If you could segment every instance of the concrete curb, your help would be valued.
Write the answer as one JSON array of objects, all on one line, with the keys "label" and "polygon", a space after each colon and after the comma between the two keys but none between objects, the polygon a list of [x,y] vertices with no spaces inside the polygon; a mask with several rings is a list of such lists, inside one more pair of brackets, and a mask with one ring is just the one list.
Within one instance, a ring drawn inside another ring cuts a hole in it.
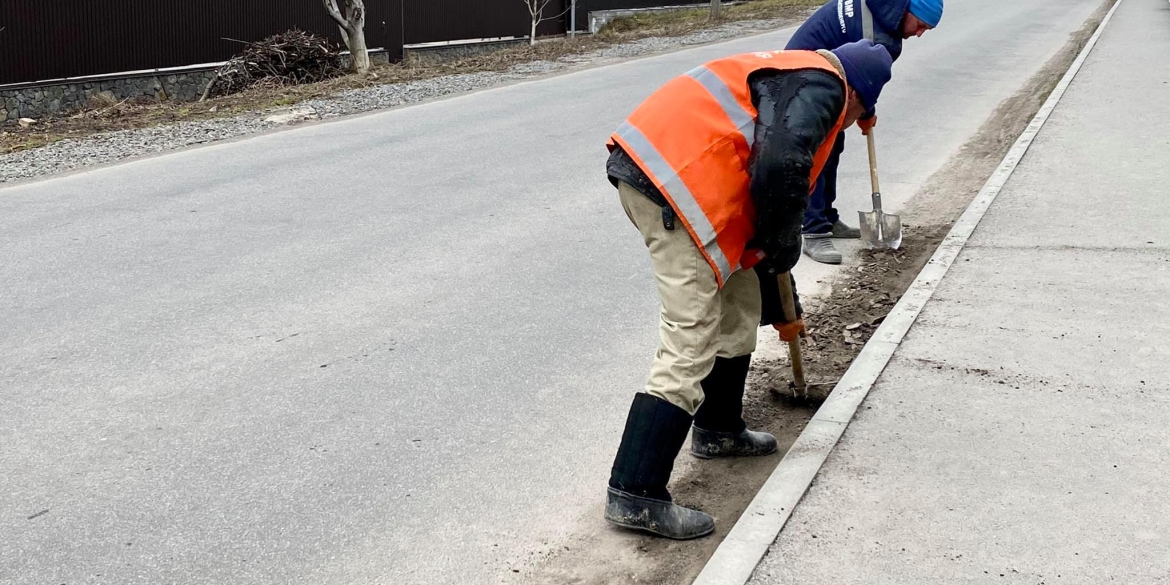
[{"label": "concrete curb", "polygon": [[1123,0],[1117,0],[1035,116],[941,243],[931,258],[843,376],[693,583],[697,585],[745,585],[751,578],[755,569],[781,531],[886,365],[1011,175],[1073,80]]}]

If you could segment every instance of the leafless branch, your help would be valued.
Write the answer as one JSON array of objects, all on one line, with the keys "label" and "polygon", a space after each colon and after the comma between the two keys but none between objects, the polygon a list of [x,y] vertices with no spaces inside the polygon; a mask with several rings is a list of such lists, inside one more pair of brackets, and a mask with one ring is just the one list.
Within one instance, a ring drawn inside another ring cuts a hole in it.
[{"label": "leafless branch", "polygon": [[565,10],[558,14],[553,16],[547,17],[547,19],[554,19],[559,18],[567,14],[572,11],[573,7],[570,3],[570,6],[565,9]]},{"label": "leafless branch", "polygon": [[550,16],[544,16],[543,13],[552,0],[524,0],[532,18],[538,24],[547,20],[559,18],[569,13],[572,9],[572,4],[560,13]]},{"label": "leafless branch", "polygon": [[350,32],[350,26],[338,7],[336,0],[323,0],[324,6],[329,15],[338,25],[343,31]]},{"label": "leafless branch", "polygon": [[551,1],[552,0],[524,0],[532,18],[536,19],[540,16]]}]

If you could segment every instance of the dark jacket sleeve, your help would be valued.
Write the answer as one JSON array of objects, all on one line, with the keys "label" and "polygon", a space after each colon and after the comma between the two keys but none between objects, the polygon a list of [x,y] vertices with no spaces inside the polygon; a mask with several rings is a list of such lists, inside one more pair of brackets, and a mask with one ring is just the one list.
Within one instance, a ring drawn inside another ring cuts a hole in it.
[{"label": "dark jacket sleeve", "polygon": [[845,90],[840,78],[821,70],[800,70],[785,73],[759,76],[750,81],[758,111],[755,140],[749,162],[750,190],[757,214],[755,243],[767,254],[769,268],[776,273],[790,270],[799,259],[801,248],[801,227],[810,189],[810,175],[816,150],[826,141],[845,105]]},{"label": "dark jacket sleeve", "polygon": [[874,28],[873,41],[877,44],[883,45],[890,54],[893,61],[897,61],[901,54],[903,41],[901,37],[901,31],[902,19],[908,6],[908,1],[902,0],[889,1],[867,0],[874,17]]},{"label": "dark jacket sleeve", "polygon": [[[863,0],[829,0],[802,24],[789,40],[786,50],[831,50],[863,38],[863,25],[860,4]],[[902,40],[899,31],[903,17],[908,8],[909,0],[865,0],[874,17],[874,41],[885,46],[896,62],[902,50]]]},{"label": "dark jacket sleeve", "polygon": [[886,47],[895,62],[900,55],[902,50],[902,40],[901,33],[902,21],[909,7],[909,0],[865,0],[874,18],[874,42]]}]

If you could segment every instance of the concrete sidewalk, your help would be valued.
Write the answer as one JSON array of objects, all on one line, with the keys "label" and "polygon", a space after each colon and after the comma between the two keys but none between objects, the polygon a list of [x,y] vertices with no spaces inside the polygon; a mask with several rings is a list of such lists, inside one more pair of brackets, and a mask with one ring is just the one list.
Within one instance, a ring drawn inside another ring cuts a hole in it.
[{"label": "concrete sidewalk", "polygon": [[898,349],[834,451],[753,576],[752,583],[1161,583],[1170,581],[1170,382],[1165,370],[1170,358],[1170,60],[1170,7],[1165,0],[1125,0],[1044,128]]}]

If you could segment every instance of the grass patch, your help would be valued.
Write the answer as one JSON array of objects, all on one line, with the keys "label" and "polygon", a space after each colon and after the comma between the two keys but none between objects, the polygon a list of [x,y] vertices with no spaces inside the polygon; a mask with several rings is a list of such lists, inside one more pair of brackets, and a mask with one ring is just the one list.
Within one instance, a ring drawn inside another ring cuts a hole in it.
[{"label": "grass patch", "polygon": [[379,85],[418,81],[456,73],[499,72],[522,63],[544,60],[550,61],[644,38],[679,36],[728,22],[802,17],[811,9],[822,4],[824,0],[752,0],[723,7],[720,20],[711,19],[709,6],[643,13],[630,17],[616,19],[597,34],[542,40],[534,46],[522,46],[434,65],[412,66],[404,64],[375,65],[368,76],[348,75],[317,83],[295,86],[265,86],[199,103],[182,102],[128,101],[112,106],[98,107],[40,119],[37,124],[24,128],[14,124],[0,125],[0,155],[40,147],[61,140],[120,130],[143,128],[171,123],[224,117],[294,105],[307,100],[332,96],[343,91]]}]

